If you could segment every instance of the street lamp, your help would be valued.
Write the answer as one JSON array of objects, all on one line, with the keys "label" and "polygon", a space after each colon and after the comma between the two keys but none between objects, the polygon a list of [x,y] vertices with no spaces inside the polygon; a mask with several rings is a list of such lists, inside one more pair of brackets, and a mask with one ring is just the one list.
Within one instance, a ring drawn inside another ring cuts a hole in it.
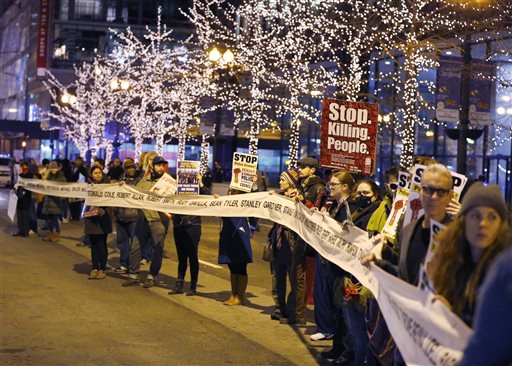
[{"label": "street lamp", "polygon": [[209,60],[216,63],[217,62],[221,59],[222,55],[219,50],[215,47],[213,49],[209,51]]},{"label": "street lamp", "polygon": [[64,91],[60,97],[60,102],[64,105],[72,105],[76,103],[77,102],[77,98],[75,95],[71,94],[66,91]]},{"label": "street lamp", "polygon": [[210,62],[216,63],[222,66],[222,65],[226,65],[231,63],[235,61],[235,56],[233,52],[229,49],[228,49],[223,53],[221,53],[217,47],[215,47],[209,51],[208,56]]},{"label": "street lamp", "polygon": [[124,90],[128,90],[130,86],[130,82],[128,80],[124,79],[125,80],[112,79],[110,82],[110,87],[112,91],[114,91],[120,89]]},{"label": "street lamp", "polygon": [[117,90],[119,87],[119,83],[117,79],[114,79],[110,81],[110,86],[111,90]]}]

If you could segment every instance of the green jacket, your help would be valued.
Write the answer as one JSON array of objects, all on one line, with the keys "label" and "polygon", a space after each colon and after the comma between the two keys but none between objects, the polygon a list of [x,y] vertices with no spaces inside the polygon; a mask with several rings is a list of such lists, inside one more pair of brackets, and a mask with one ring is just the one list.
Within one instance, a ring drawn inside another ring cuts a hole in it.
[{"label": "green jacket", "polygon": [[379,206],[373,214],[370,219],[366,228],[368,232],[372,234],[376,232],[381,233],[386,221],[388,216],[388,212],[391,212],[392,206],[392,198],[386,195]]},{"label": "green jacket", "polygon": [[[141,210],[145,217],[148,222],[157,221],[163,221],[168,219],[164,214],[157,211],[151,210],[143,209]],[[149,191],[156,183],[159,179],[153,180],[151,176],[143,178],[136,184],[136,188],[142,191]]]}]

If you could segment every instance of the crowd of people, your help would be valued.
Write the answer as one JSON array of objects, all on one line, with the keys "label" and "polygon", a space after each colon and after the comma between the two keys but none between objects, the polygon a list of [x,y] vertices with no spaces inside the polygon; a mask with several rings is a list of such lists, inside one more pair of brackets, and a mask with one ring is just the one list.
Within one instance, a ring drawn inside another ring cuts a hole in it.
[{"label": "crowd of people", "polygon": [[[499,187],[478,182],[468,185],[460,203],[453,198],[453,180],[450,171],[443,165],[429,158],[417,157],[415,163],[427,166],[421,177],[420,201],[425,213],[404,226],[399,222],[396,239],[381,234],[398,190],[399,169],[395,167],[385,172],[385,182],[380,182],[343,171],[326,172],[324,180],[320,175],[318,161],[310,156],[298,161],[298,169],[284,170],[280,176],[278,193],[331,217],[342,225],[349,224],[366,231],[374,244],[382,247],[381,253],[368,252],[360,262],[367,266],[376,265],[416,287],[420,280],[421,268],[425,265],[436,299],[447,306],[475,331],[464,354],[462,365],[506,365],[512,362],[512,318],[510,311],[512,307],[512,238],[509,212]],[[321,357],[331,361],[333,365],[398,365],[405,364],[394,342],[374,296],[355,277],[316,253],[297,233],[275,222],[268,234],[268,245],[272,290],[275,306],[270,318],[297,327],[306,326],[306,276],[314,276],[314,315],[317,331],[310,337],[314,341],[332,339],[332,348],[321,353]],[[146,288],[155,286],[162,263],[164,243],[171,220],[178,259],[177,281],[169,294],[196,295],[199,269],[198,250],[201,233],[201,217],[171,214],[147,209],[92,207],[83,207],[81,202],[70,199],[36,194],[18,186],[17,220],[18,230],[14,235],[27,236],[31,230],[37,233],[37,218],[45,218],[47,234],[42,239],[54,242],[60,241],[60,222],[71,219],[84,221],[83,243],[91,248],[92,269],[88,278],[96,281],[106,277],[107,257],[107,238],[115,225],[117,246],[120,252],[120,265],[114,271],[127,274],[123,287],[141,284]],[[20,162],[20,177],[60,182],[86,181],[95,184],[113,182],[130,185],[144,191],[150,190],[167,170],[167,161],[155,153],[143,153],[138,162],[126,157],[123,163],[117,158],[107,169],[102,159],[96,159],[89,170],[80,156],[72,164],[68,161]],[[223,303],[230,306],[244,305],[248,280],[247,264],[252,262],[251,233],[258,227],[255,218],[222,218],[222,227],[219,234],[219,263],[229,265],[232,295]],[[425,264],[430,241],[430,224],[432,219],[447,226],[435,236],[437,244],[432,261]],[[260,172],[254,181],[253,191],[269,189],[265,175]],[[199,177],[200,194],[210,194],[211,176]],[[314,273],[307,273],[307,257],[315,257]],[[150,263],[146,279],[140,278],[141,265]],[[190,266],[190,288],[184,289],[186,272]],[[215,181],[220,168],[216,166],[213,177]],[[244,193],[233,189],[228,194]]]}]

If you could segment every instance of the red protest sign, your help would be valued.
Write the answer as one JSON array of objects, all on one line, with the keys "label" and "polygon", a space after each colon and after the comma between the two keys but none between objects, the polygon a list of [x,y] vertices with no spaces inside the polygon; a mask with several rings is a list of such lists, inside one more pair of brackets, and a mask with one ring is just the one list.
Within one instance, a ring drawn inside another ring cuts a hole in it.
[{"label": "red protest sign", "polygon": [[378,126],[378,104],[362,102],[352,102],[333,99],[324,99],[322,107],[322,118],[320,152],[320,166],[325,167],[345,170],[354,173],[373,175],[375,171],[375,161]]}]

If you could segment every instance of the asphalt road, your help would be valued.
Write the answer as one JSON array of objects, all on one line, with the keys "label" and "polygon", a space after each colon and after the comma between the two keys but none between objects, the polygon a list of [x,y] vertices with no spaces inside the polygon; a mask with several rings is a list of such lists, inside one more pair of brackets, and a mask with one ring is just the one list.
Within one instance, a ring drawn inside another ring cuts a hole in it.
[{"label": "asphalt road", "polygon": [[[328,346],[330,342],[311,342],[308,336],[316,331],[313,322],[306,328],[294,328],[271,321],[269,316],[273,303],[270,293],[270,278],[268,264],[260,260],[262,248],[269,226],[263,223],[261,232],[256,233],[253,244],[255,262],[249,266],[248,305],[243,307],[226,307],[222,303],[229,295],[229,270],[216,264],[218,246],[219,218],[204,219],[200,248],[201,270],[197,297],[170,296],[166,293],[174,284],[177,269],[176,256],[171,234],[167,236],[165,257],[159,286],[151,289],[122,287],[123,276],[110,272],[106,280],[98,281],[86,280],[91,267],[89,249],[75,246],[83,230],[80,222],[63,223],[61,243],[46,243],[34,234],[27,238],[10,237],[9,233],[15,231],[15,225],[6,217],[7,191],[3,189],[0,193],[0,293],[1,308],[0,331],[0,365],[312,365],[319,364],[318,353]],[[109,265],[118,266],[118,253],[114,243],[115,235],[110,235]],[[308,320],[314,317],[309,309]]]}]

